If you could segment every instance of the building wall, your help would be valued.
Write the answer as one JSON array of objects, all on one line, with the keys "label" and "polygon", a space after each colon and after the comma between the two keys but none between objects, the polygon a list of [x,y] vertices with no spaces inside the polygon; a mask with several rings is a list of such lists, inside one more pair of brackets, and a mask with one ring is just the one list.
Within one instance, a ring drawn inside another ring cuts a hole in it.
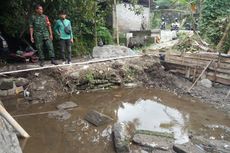
[{"label": "building wall", "polygon": [[[144,22],[145,26],[146,24],[148,29],[149,25],[149,8],[145,7],[144,6],[143,16],[141,15],[136,15],[134,11],[129,10],[128,4],[126,8],[124,4],[117,4],[116,8],[117,10],[117,14],[118,24],[119,32],[126,32],[136,30],[140,30],[141,28],[142,22]],[[144,15],[144,19],[143,17]]]}]

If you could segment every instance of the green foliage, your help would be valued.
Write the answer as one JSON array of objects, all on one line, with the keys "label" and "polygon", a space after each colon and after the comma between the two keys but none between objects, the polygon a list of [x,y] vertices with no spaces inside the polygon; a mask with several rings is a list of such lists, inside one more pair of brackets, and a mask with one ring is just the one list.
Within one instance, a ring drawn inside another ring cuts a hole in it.
[{"label": "green foliage", "polygon": [[88,80],[88,82],[92,83],[94,80],[94,76],[92,72],[90,70],[86,75],[86,80]]},{"label": "green foliage", "polygon": [[[64,10],[67,12],[68,16],[72,23],[73,32],[75,40],[73,46],[73,55],[79,55],[90,54],[95,44],[96,30],[98,30],[98,34],[108,44],[112,43],[111,35],[109,30],[112,29],[111,25],[107,25],[107,20],[109,16],[111,19],[112,10],[114,2],[113,0],[103,0],[101,1],[93,0],[34,0],[6,0],[1,2],[0,9],[0,27],[3,32],[9,36],[12,37],[18,38],[22,36],[28,40],[29,40],[29,32],[28,21],[31,16],[34,12],[34,8],[36,4],[41,4],[45,10],[44,14],[46,14],[50,19],[52,24],[54,24],[56,19],[58,19],[58,13],[60,10]],[[138,0],[129,0],[131,8],[138,13],[142,9],[134,7],[136,3],[137,5]],[[55,40],[54,43],[55,50],[59,50],[58,47],[57,40]],[[121,0],[116,1],[119,3],[124,2]],[[98,29],[95,28],[99,27]]]},{"label": "green foliage", "polygon": [[101,39],[102,40],[104,44],[112,44],[113,43],[113,39],[111,34],[109,30],[108,29],[108,28],[101,26],[97,28],[97,35],[98,39]]},{"label": "green foliage", "polygon": [[[127,42],[126,33],[119,33],[119,40],[120,38],[119,42],[120,40],[120,45],[126,46]],[[114,39],[114,41],[115,41],[115,40]]]},{"label": "green foliage", "polygon": [[159,29],[160,27],[160,25],[162,21],[161,16],[161,12],[155,12],[153,16],[152,14],[151,23],[151,28],[156,29],[154,28]]},{"label": "green foliage", "polygon": [[[217,45],[222,37],[226,26],[228,21],[226,20],[227,18],[230,14],[230,5],[229,0],[223,0],[219,1],[213,0],[206,0],[203,5],[202,12],[202,16],[200,25],[200,29],[202,36],[206,38],[208,41],[214,45]],[[230,45],[230,35],[229,35],[225,43],[223,50],[226,51],[229,49]]]},{"label": "green foliage", "polygon": [[172,2],[171,0],[158,0],[156,1],[157,7],[158,5],[160,9],[165,9],[170,7]]},{"label": "green foliage", "polygon": [[[41,4],[43,7],[45,12],[43,13],[50,17],[49,18],[52,24],[54,24],[56,19],[58,19],[58,12],[61,10],[66,10],[68,17],[72,23],[73,32],[75,40],[73,47],[73,54],[76,55],[89,54],[93,47],[95,43],[94,42],[95,30],[94,26],[95,22],[95,10],[96,5],[95,1],[89,0],[54,0],[56,1],[50,0],[9,0],[7,1],[1,2],[0,11],[1,15],[0,18],[0,23],[1,29],[5,33],[11,37],[18,38],[22,36],[29,39],[29,32],[28,21],[31,16],[34,12],[34,8],[36,4]],[[58,50],[58,45],[57,41],[54,41],[54,47]]]}]

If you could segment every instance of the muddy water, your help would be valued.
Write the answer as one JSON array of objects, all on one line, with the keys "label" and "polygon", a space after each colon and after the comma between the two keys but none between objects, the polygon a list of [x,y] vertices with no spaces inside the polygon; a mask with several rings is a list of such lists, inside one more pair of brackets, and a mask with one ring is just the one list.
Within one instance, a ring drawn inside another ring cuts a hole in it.
[{"label": "muddy water", "polygon": [[[29,105],[24,103],[24,100],[20,98],[16,99],[5,99],[4,103],[9,112],[13,115],[30,114],[30,113],[51,111],[55,110],[57,105],[66,101],[72,101],[78,104],[80,106],[73,110],[68,110],[71,114],[71,118],[65,121],[61,121],[54,118],[49,118],[47,114],[22,116],[20,117],[16,117],[17,121],[22,125],[31,136],[26,142],[21,141],[24,153],[93,153],[113,153],[114,151],[111,135],[111,128],[113,124],[118,121],[126,122],[134,126],[135,129],[160,131],[161,132],[173,133],[175,138],[175,143],[183,143],[188,141],[188,135],[201,135],[208,138],[213,137],[211,138],[230,140],[229,135],[220,130],[216,131],[212,129],[205,128],[205,125],[221,125],[230,127],[230,121],[227,115],[195,100],[189,99],[185,97],[178,97],[169,93],[153,89],[137,88],[139,89],[121,89],[101,91],[80,94],[73,96],[59,97],[55,103],[39,104]],[[114,121],[106,126],[96,127],[83,120],[85,115],[89,110],[96,110],[112,117]]]}]

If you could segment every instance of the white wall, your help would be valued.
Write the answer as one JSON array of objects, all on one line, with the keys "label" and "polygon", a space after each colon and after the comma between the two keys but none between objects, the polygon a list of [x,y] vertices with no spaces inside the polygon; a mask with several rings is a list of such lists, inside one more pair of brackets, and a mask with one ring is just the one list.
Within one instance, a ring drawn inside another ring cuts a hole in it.
[{"label": "white wall", "polygon": [[[141,28],[141,24],[143,20],[142,17],[142,15],[136,15],[134,11],[129,10],[129,6],[125,7],[124,4],[117,4],[116,8],[117,10],[117,14],[118,22],[119,32],[127,32],[133,30],[140,30]],[[144,7],[144,11],[143,14],[145,19],[145,23],[148,27],[149,19],[149,8]]]}]

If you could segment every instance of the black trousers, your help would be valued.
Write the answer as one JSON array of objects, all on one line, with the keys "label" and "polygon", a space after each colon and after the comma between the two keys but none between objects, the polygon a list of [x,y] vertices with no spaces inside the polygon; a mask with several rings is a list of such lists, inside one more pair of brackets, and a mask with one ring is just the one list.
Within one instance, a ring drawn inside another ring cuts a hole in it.
[{"label": "black trousers", "polygon": [[[71,60],[72,53],[71,46],[71,40],[69,39],[60,39],[60,44],[62,57],[63,61],[66,61],[66,56],[69,63]],[[66,54],[66,50],[67,52],[67,57]]]}]

